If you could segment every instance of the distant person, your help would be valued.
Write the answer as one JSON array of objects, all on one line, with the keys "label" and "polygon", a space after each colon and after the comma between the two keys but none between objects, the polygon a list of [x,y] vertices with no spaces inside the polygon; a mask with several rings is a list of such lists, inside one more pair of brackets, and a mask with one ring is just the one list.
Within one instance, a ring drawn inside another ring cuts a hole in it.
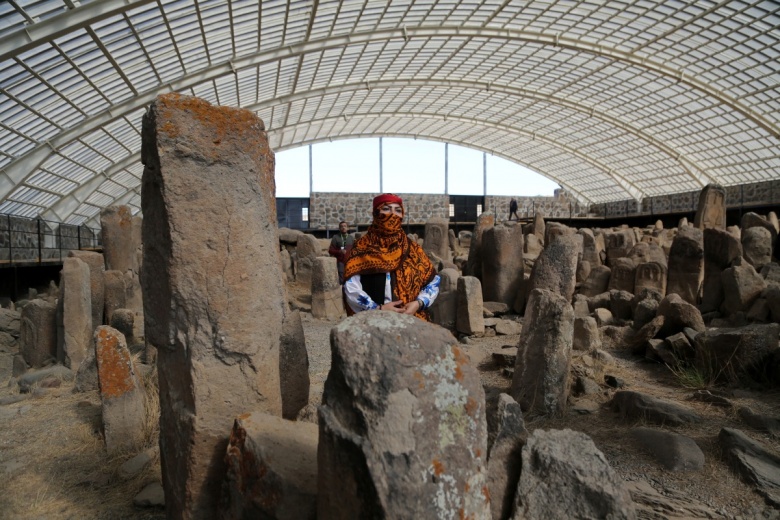
[{"label": "distant person", "polygon": [[508,220],[512,221],[512,215],[514,214],[517,220],[519,221],[519,217],[517,213],[518,207],[518,206],[517,202],[515,198],[512,198],[510,202],[509,209],[509,218]]},{"label": "distant person", "polygon": [[440,279],[427,256],[416,242],[411,241],[401,227],[404,214],[402,198],[392,194],[383,194],[373,198],[373,221],[365,235],[355,241],[353,248],[347,258],[345,269],[344,295],[349,315],[368,310],[382,310],[413,315],[430,322],[427,310],[438,296]]},{"label": "distant person", "polygon": [[344,272],[346,259],[349,252],[352,248],[354,243],[354,236],[348,233],[348,223],[342,220],[339,224],[339,233],[332,238],[328,253],[337,259],[337,266],[339,278],[339,281],[342,285],[344,281]]}]

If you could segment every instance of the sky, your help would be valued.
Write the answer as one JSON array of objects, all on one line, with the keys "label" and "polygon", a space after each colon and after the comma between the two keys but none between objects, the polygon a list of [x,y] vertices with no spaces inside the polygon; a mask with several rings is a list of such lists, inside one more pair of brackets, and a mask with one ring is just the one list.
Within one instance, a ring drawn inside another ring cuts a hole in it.
[{"label": "sky", "polygon": [[[382,187],[380,191],[379,160],[379,138],[342,140],[312,145],[312,191],[317,192],[350,192],[367,193],[380,192],[445,194],[445,144],[433,141],[395,138],[382,138]],[[552,196],[558,184],[529,169],[496,156],[487,154],[486,195]],[[446,193],[454,195],[483,195],[485,191],[483,168],[483,152],[451,144],[448,147],[448,169]],[[309,197],[309,145],[276,153],[276,197]]]}]

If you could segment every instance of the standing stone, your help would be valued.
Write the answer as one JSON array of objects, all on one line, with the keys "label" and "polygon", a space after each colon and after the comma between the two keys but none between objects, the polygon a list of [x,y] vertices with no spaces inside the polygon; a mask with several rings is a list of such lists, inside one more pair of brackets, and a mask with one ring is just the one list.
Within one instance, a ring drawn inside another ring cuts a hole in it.
[{"label": "standing stone", "polygon": [[539,256],[531,272],[529,293],[536,289],[545,289],[562,296],[567,302],[571,302],[576,285],[576,272],[581,246],[581,235],[561,235],[554,238],[545,248]]},{"label": "standing stone", "polygon": [[768,229],[763,227],[755,226],[742,231],[742,236],[741,241],[744,257],[756,270],[761,270],[763,266],[769,264],[772,259],[772,236]]},{"label": "standing stone", "polygon": [[666,295],[667,273],[667,268],[665,263],[651,261],[638,264],[635,271],[635,281],[632,292],[638,293],[645,289],[651,289],[662,295]]},{"label": "standing stone", "polygon": [[306,233],[299,235],[296,248],[295,273],[296,281],[301,284],[307,285],[311,284],[315,260],[318,257],[321,250],[318,239],[312,235]]},{"label": "standing stone", "polygon": [[594,317],[586,316],[582,317],[577,317],[574,322],[573,335],[573,349],[578,351],[591,352],[601,348],[601,343],[600,334],[597,321]]},{"label": "standing stone", "polygon": [[617,520],[637,518],[631,497],[622,480],[610,467],[605,457],[586,434],[569,430],[537,430],[532,433],[522,451],[522,470],[516,496],[516,506],[513,520],[544,519],[595,518]]},{"label": "standing stone", "polygon": [[694,342],[696,351],[696,367],[706,374],[711,374],[732,383],[737,382],[744,373],[761,366],[766,365],[769,359],[778,351],[779,346],[780,324],[755,324],[733,329],[710,329],[696,335]]},{"label": "standing stone", "polygon": [[480,215],[477,220],[471,239],[466,267],[464,274],[476,277],[481,280],[482,276],[482,255],[481,251],[483,234],[486,229],[492,228],[495,224],[495,216],[491,213],[486,212]]},{"label": "standing stone", "polygon": [[528,433],[525,427],[521,408],[519,404],[507,394],[499,394],[497,415],[498,429],[495,440],[490,451],[488,461],[488,487],[491,499],[491,515],[493,519],[505,519],[511,516],[518,482],[520,475],[521,451],[528,437]]},{"label": "standing stone", "polygon": [[110,270],[104,272],[104,314],[106,322],[111,323],[112,316],[114,311],[121,308],[127,308],[127,294],[126,281],[124,275],[119,271]]},{"label": "standing stone", "polygon": [[483,303],[481,283],[476,277],[470,276],[463,276],[457,279],[457,294],[458,292],[456,327],[458,332],[469,335],[484,335],[485,329],[483,311]]},{"label": "standing stone", "polygon": [[482,238],[482,280],[483,300],[501,302],[511,306],[514,302],[523,277],[524,266],[523,257],[523,236],[521,227],[497,225],[485,231]]},{"label": "standing stone", "polygon": [[440,218],[431,218],[426,222],[424,230],[424,240],[423,249],[426,254],[431,253],[443,261],[447,261],[451,258],[449,244],[448,231],[449,223],[448,219]]},{"label": "standing stone", "polygon": [[123,334],[108,326],[100,326],[94,332],[94,343],[98,380],[102,404],[103,425],[106,448],[109,454],[114,454],[126,449],[137,448],[142,441],[145,421],[144,393],[137,380]]},{"label": "standing stone", "polygon": [[579,291],[583,296],[592,297],[608,291],[611,277],[611,269],[604,265],[597,265],[599,266],[592,267],[589,276],[581,286]]},{"label": "standing stone", "polygon": [[747,262],[742,265],[736,265],[723,271],[721,278],[725,294],[729,295],[724,302],[725,309],[728,313],[733,314],[742,311],[748,311],[750,307],[761,294],[766,287],[766,283],[763,277]]},{"label": "standing stone", "polygon": [[264,518],[280,520],[306,520],[315,518],[317,498],[317,451],[318,427],[310,423],[289,421],[270,415],[255,412],[239,415],[235,420],[226,455],[228,469],[223,490],[224,501],[220,508],[220,519]]},{"label": "standing stone", "polygon": [[743,215],[741,221],[741,227],[742,233],[753,227],[761,227],[769,231],[771,235],[772,245],[774,245],[778,232],[770,221],[753,212],[748,212]]},{"label": "standing stone", "polygon": [[56,358],[57,352],[57,334],[56,305],[41,299],[33,299],[22,308],[20,320],[20,326],[19,349],[28,365],[32,368],[42,367],[49,359]]},{"label": "standing stone", "polygon": [[116,309],[112,315],[110,326],[122,334],[123,334],[128,345],[132,347],[134,342],[134,329],[135,313],[129,309]]},{"label": "standing stone", "polygon": [[694,221],[694,227],[701,229],[713,228],[720,229],[725,229],[726,225],[726,205],[725,201],[726,195],[725,189],[721,185],[712,183],[704,187],[699,194],[698,205]]},{"label": "standing stone", "polygon": [[600,244],[596,238],[592,230],[587,228],[584,228],[577,231],[583,238],[583,253],[582,260],[590,263],[591,268],[602,264],[600,253],[603,251],[603,239]]},{"label": "standing stone", "polygon": [[701,308],[702,312],[709,312],[718,310],[724,299],[724,294],[721,273],[730,266],[734,260],[742,255],[742,248],[739,238],[726,230],[707,228],[703,232],[704,254],[704,276],[702,288],[702,297]]},{"label": "standing stone", "polygon": [[456,324],[458,308],[458,295],[457,288],[460,275],[457,270],[450,268],[446,268],[439,272],[440,280],[439,294],[431,309],[432,318],[433,322],[449,330],[456,331]]},{"label": "standing stone", "polygon": [[92,325],[91,284],[90,268],[87,264],[78,258],[64,258],[62,274],[63,320],[63,351],[64,364],[76,372],[84,359],[91,344],[93,330]]},{"label": "standing stone", "polygon": [[129,271],[138,272],[138,261],[136,253],[138,246],[134,241],[132,214],[130,206],[113,206],[102,209],[100,217],[103,248],[107,270],[117,270],[123,273]]},{"label": "standing stone", "polygon": [[344,306],[341,287],[338,274],[336,257],[315,257],[312,264],[311,281],[311,307],[312,317],[331,320],[340,318],[344,313]]},{"label": "standing stone", "polygon": [[613,268],[615,259],[626,257],[636,243],[636,237],[633,231],[629,229],[623,229],[605,234],[605,240],[607,261],[607,265]]},{"label": "standing stone", "polygon": [[290,312],[280,262],[274,198],[274,160],[262,122],[250,111],[214,106],[196,98],[170,94],[158,97],[144,116],[142,158],[145,165],[142,183],[144,269],[142,279],[147,341],[156,348],[160,391],[160,442],[167,515],[172,518],[214,518],[224,467],[223,457],[234,418],[250,409],[281,416],[282,408],[279,369],[279,348],[285,316]]},{"label": "standing stone", "polygon": [[515,370],[510,393],[515,400],[520,403],[524,411],[550,415],[559,415],[564,411],[569,387],[569,373],[573,338],[574,312],[571,306],[564,297],[544,289],[535,289],[530,293],[523,324],[523,332],[518,347]]},{"label": "standing stone", "polygon": [[670,249],[668,265],[667,294],[678,294],[687,302],[695,305],[698,299],[700,287],[703,280],[704,270],[703,232],[698,228],[687,226],[679,229],[678,234],[675,238]]},{"label": "standing stone", "polygon": [[611,260],[611,274],[608,289],[613,290],[627,291],[633,294],[635,290],[636,274],[636,268],[634,262],[628,258],[624,257],[622,258],[615,258]]},{"label": "standing stone", "polygon": [[68,254],[68,256],[78,258],[87,264],[89,268],[90,275],[91,314],[92,318],[90,336],[96,327],[103,324],[104,309],[105,303],[105,264],[104,255],[92,251],[72,250]]},{"label": "standing stone", "polygon": [[458,347],[452,335],[444,329],[407,315],[385,312],[364,312],[343,321],[331,331],[332,362],[319,410],[318,485],[318,518],[459,518],[490,518],[485,461],[487,442],[484,394],[478,371]]},{"label": "standing stone", "polygon": [[280,378],[280,386],[282,405],[282,415],[285,419],[294,420],[300,411],[308,404],[310,388],[309,363],[300,311],[292,311],[285,317],[280,344],[279,364]]},{"label": "standing stone", "polygon": [[544,216],[542,212],[537,211],[534,215],[533,222],[533,229],[532,233],[536,236],[538,244],[544,244],[544,240],[546,235],[546,227],[544,219]]}]

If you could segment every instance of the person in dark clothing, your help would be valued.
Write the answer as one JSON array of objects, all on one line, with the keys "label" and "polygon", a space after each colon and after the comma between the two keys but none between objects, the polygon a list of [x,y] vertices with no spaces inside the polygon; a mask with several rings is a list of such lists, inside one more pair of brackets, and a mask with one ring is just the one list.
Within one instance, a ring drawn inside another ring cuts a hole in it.
[{"label": "person in dark clothing", "polygon": [[509,219],[507,220],[512,220],[512,215],[514,214],[517,220],[519,221],[519,217],[517,213],[518,207],[518,206],[517,202],[515,198],[512,198],[510,202],[509,209]]},{"label": "person in dark clothing", "polygon": [[343,285],[344,270],[347,256],[354,244],[354,236],[348,233],[348,223],[342,220],[339,224],[339,233],[332,238],[328,253],[337,259],[337,265],[339,278],[339,282]]}]

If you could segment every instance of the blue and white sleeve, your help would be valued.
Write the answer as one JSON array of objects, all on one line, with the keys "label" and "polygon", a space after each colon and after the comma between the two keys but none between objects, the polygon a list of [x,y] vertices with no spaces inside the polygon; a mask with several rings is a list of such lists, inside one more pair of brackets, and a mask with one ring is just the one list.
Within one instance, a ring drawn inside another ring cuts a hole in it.
[{"label": "blue and white sleeve", "polygon": [[344,292],[346,301],[352,311],[356,313],[368,310],[373,310],[379,308],[378,304],[372,300],[370,296],[362,289],[362,284],[360,279],[360,275],[354,275],[347,280],[344,285]]},{"label": "blue and white sleeve", "polygon": [[433,304],[439,293],[440,283],[441,279],[439,275],[436,275],[431,282],[422,289],[416,299],[423,304],[423,309],[427,309]]}]

